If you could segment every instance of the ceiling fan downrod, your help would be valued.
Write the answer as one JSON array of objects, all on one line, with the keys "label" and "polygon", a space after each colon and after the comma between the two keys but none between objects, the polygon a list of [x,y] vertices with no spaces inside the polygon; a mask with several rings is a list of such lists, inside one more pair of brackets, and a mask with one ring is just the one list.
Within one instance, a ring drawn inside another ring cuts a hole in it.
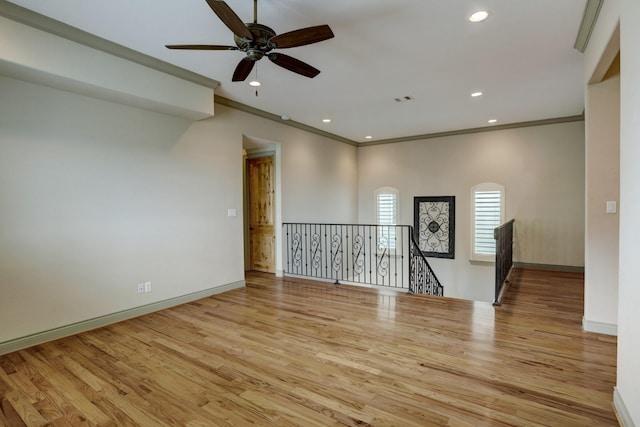
[{"label": "ceiling fan downrod", "polygon": [[254,18],[253,23],[256,24],[257,24],[257,0],[254,0]]}]

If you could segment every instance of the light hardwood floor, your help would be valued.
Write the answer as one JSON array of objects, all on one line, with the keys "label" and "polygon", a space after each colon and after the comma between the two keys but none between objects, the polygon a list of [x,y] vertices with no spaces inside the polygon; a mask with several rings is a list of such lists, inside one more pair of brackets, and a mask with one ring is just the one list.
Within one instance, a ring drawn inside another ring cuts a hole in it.
[{"label": "light hardwood floor", "polygon": [[0,425],[15,426],[163,426],[225,426],[268,425],[332,426],[336,425],[415,426],[443,425],[458,426],[600,426],[617,425],[611,402],[616,370],[616,338],[581,331],[583,280],[580,274],[518,270],[502,306],[494,309],[491,304],[443,298],[407,295],[341,285],[277,278],[267,274],[248,273],[247,287],[0,357]]}]

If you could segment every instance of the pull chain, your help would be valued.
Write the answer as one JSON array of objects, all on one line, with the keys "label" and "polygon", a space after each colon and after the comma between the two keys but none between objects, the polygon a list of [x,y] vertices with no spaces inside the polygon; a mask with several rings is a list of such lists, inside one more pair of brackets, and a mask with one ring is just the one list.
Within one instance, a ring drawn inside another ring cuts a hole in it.
[{"label": "pull chain", "polygon": [[260,85],[260,83],[258,79],[258,63],[256,63],[255,66],[255,78],[256,86],[255,84],[256,89],[255,92],[255,96],[258,97],[258,88]]},{"label": "pull chain", "polygon": [[[254,24],[257,24],[257,0],[254,0],[254,21],[253,19]],[[260,85],[259,82],[257,74],[257,64],[258,66],[257,62],[255,65],[256,71],[256,76],[255,80],[257,83],[255,92],[255,96],[258,97],[258,86]]]}]

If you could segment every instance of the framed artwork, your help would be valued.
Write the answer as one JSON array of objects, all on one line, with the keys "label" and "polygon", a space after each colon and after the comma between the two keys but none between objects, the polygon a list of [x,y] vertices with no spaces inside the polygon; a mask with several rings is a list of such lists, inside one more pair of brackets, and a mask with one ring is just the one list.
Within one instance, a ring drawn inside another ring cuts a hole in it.
[{"label": "framed artwork", "polygon": [[436,197],[414,197],[414,232],[416,241],[423,254],[428,257],[446,258],[453,259],[455,255],[454,253],[455,233],[455,196],[440,196]]}]

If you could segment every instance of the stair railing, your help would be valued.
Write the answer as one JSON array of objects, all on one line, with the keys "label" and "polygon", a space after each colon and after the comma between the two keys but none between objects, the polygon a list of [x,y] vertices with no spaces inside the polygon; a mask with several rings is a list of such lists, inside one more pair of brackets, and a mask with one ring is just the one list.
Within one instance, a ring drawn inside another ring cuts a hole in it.
[{"label": "stair railing", "polygon": [[509,277],[513,264],[513,238],[514,218],[494,229],[494,238],[496,242],[495,282],[495,298],[493,304],[495,306],[500,306],[509,281]]},{"label": "stair railing", "polygon": [[405,290],[409,293],[416,293],[442,295],[443,288],[422,253],[418,250],[414,240],[412,227],[399,225],[299,223],[283,223],[284,251],[284,273],[291,276],[300,276],[332,281],[337,284],[344,282],[372,286],[379,286]]},{"label": "stair railing", "polygon": [[411,256],[410,269],[410,273],[409,294],[413,293],[430,295],[443,296],[443,287],[424,255],[420,249],[413,232],[413,227],[411,227],[411,237],[410,252]]}]

